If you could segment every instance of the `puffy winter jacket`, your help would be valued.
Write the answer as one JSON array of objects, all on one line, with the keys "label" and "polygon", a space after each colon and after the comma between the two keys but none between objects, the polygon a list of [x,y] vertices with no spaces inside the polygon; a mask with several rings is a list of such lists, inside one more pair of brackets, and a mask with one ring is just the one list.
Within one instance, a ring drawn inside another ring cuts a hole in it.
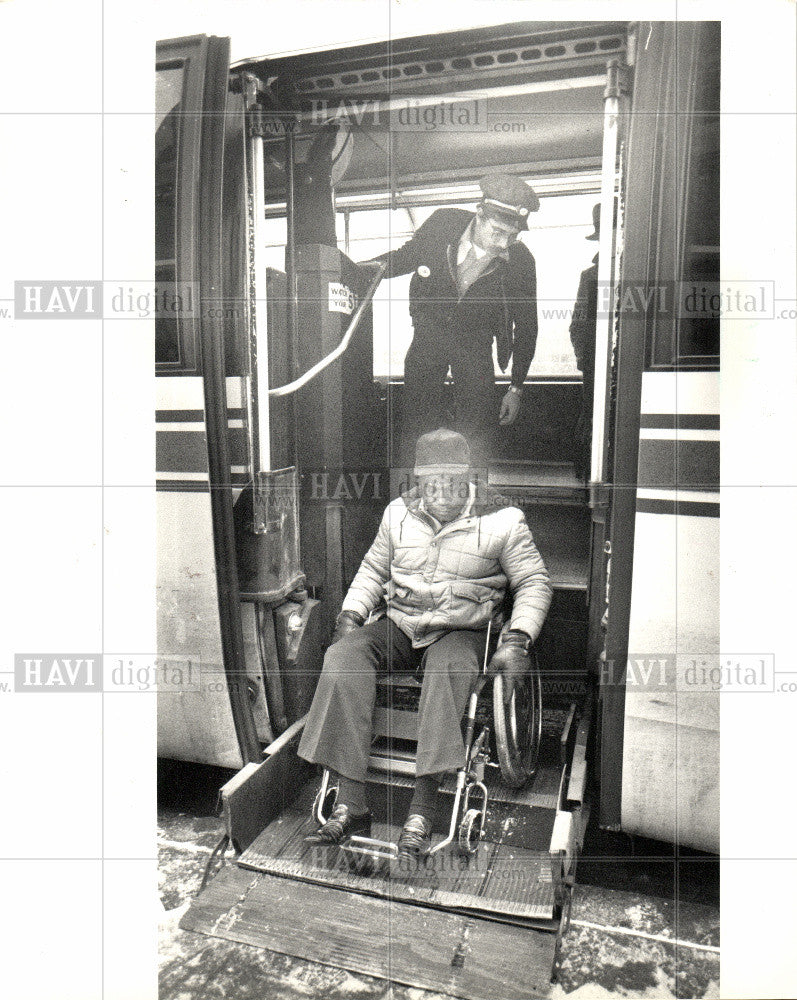
[{"label": "puffy winter jacket", "polygon": [[491,495],[475,501],[470,513],[440,527],[421,508],[417,489],[391,502],[385,511],[376,537],[360,566],[341,607],[366,617],[386,598],[389,617],[412,639],[414,647],[425,647],[450,630],[485,628],[504,598],[508,586],[514,598],[510,627],[522,630],[535,640],[542,626],[552,598],[547,571],[521,510],[512,506],[500,506],[500,500]]}]

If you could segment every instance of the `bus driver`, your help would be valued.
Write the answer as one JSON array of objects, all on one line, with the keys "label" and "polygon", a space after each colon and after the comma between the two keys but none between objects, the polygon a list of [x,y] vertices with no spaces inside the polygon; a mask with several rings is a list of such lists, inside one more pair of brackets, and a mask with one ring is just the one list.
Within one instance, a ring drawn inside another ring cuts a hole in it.
[{"label": "bus driver", "polygon": [[[509,588],[514,598],[511,619],[489,664],[488,673],[503,672],[507,702],[515,682],[529,669],[528,650],[542,627],[552,596],[547,571],[521,511],[490,496],[480,497],[470,479],[470,452],[467,440],[455,431],[440,429],[418,439],[414,464],[418,485],[388,505],[375,540],[367,552],[343,602],[298,750],[300,757],[328,768],[338,776],[340,794],[330,819],[306,840],[312,844],[339,844],[351,835],[370,836],[371,819],[366,800],[366,780],[376,688],[376,671],[424,669],[419,708],[416,780],[408,816],[399,840],[399,858],[411,862],[429,850],[436,793],[444,773],[464,765],[464,747],[459,725],[483,656],[485,629]],[[365,625],[366,618],[387,597],[387,617]]]},{"label": "bus driver", "polygon": [[[469,439],[476,465],[486,464],[492,454],[496,424],[511,425],[519,414],[524,382],[535,351],[537,335],[536,269],[533,255],[517,238],[528,226],[528,215],[539,210],[540,201],[532,188],[516,176],[493,173],[480,181],[482,196],[475,213],[457,208],[438,208],[403,246],[374,259],[387,265],[386,278],[413,273],[409,288],[409,308],[415,333],[405,359],[401,465],[410,465],[412,448],[418,436],[446,424],[445,383],[450,367],[458,427]],[[495,384],[492,341],[496,340],[498,364],[503,372],[513,357],[511,383],[498,408],[494,400]]]}]

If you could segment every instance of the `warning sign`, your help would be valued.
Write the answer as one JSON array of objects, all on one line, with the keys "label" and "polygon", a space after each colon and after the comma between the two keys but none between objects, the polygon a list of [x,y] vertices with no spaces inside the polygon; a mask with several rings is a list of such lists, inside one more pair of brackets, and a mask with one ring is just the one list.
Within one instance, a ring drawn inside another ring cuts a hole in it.
[{"label": "warning sign", "polygon": [[349,315],[355,310],[357,301],[356,296],[345,284],[337,282],[329,282],[329,303],[328,310],[331,312],[337,312]]}]

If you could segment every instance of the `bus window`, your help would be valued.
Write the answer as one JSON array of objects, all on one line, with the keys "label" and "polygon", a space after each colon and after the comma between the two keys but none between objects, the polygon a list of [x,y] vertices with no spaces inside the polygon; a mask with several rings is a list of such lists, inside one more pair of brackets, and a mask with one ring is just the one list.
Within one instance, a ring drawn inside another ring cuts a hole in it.
[{"label": "bus window", "polygon": [[[155,238],[155,277],[158,287],[174,286],[176,275],[176,196],[179,140],[184,69],[182,63],[160,68],[156,77],[155,193],[156,199]],[[176,317],[158,316],[156,320],[156,363],[177,363],[179,359],[179,335]]]},{"label": "bus window", "polygon": [[[544,198],[539,211],[532,219],[530,229],[518,237],[534,255],[536,262],[539,330],[536,350],[528,378],[578,378],[579,374],[570,340],[569,329],[581,271],[589,266],[598,246],[584,238],[592,232],[592,207],[598,197],[597,193],[563,195]],[[435,210],[436,206],[349,210],[348,233],[344,213],[337,212],[337,244],[355,262],[370,259],[404,243]],[[414,335],[408,309],[410,274],[383,281],[373,299],[374,359],[374,379],[384,381],[403,379],[405,356]],[[286,224],[284,217],[265,219],[263,230],[266,265],[284,271]],[[495,360],[496,377],[505,376]],[[473,211],[474,204],[452,206]]]},{"label": "bus window", "polygon": [[663,307],[651,317],[648,347],[648,368],[667,370],[674,368],[715,369],[719,367],[719,309],[713,308],[720,285],[719,208],[720,168],[720,25],[716,22],[686,22],[679,24],[669,44],[668,55],[677,79],[665,103],[668,119],[656,141],[663,144],[657,183],[661,186],[660,205],[655,223],[660,274],[668,281],[676,281],[677,293],[671,297],[672,309]]},{"label": "bus window", "polygon": [[[546,198],[531,222],[531,228],[519,237],[534,255],[536,263],[539,331],[536,352],[529,371],[529,378],[579,377],[569,336],[569,327],[581,270],[589,266],[595,247],[584,240],[591,231],[591,210],[597,194],[578,194]],[[374,375],[376,379],[402,379],[405,356],[413,334],[408,308],[409,274],[382,283],[374,299]],[[349,225],[349,256],[356,261],[370,258],[402,245],[435,209],[432,205],[410,209],[351,211]],[[473,211],[473,203],[455,206]],[[503,374],[495,361],[495,373],[499,378]],[[342,222],[338,228],[340,238],[343,233]]]},{"label": "bus window", "polygon": [[[410,274],[381,282],[373,299],[374,360],[374,378],[378,380],[399,380],[403,378],[405,356],[412,338],[412,329],[408,309]],[[351,211],[349,219],[348,256],[355,261],[367,260],[402,245],[433,212],[433,208],[403,209],[393,211],[386,209]]]},{"label": "bus window", "polygon": [[538,332],[537,348],[528,373],[528,378],[566,377],[575,378],[579,375],[569,333],[569,329],[581,272],[589,266],[597,248],[596,243],[585,241],[591,230],[592,207],[599,197],[597,193],[542,198],[539,211],[533,216],[529,230],[520,237],[535,257],[537,274]]},{"label": "bus window", "polygon": [[261,229],[263,244],[263,259],[266,267],[279,271],[285,271],[285,251],[287,239],[287,222],[284,216],[266,218],[262,223]]},{"label": "bus window", "polygon": [[[195,232],[198,216],[198,195],[202,120],[208,40],[201,36],[159,43],[156,82],[155,192],[155,275],[158,297],[168,301],[194,301],[198,277]],[[198,373],[197,326],[196,309],[185,309],[177,316],[155,314],[156,372],[161,375],[173,374],[190,375]]]},{"label": "bus window", "polygon": [[[704,50],[710,53],[697,74],[694,101],[695,112],[692,117],[686,203],[682,273],[684,287],[719,289],[720,275],[720,113],[720,48],[719,25],[704,26],[704,33],[712,35],[712,42]],[[704,315],[686,316],[680,324],[677,355],[680,363],[719,361],[719,343],[720,321],[718,315],[708,313]]]}]

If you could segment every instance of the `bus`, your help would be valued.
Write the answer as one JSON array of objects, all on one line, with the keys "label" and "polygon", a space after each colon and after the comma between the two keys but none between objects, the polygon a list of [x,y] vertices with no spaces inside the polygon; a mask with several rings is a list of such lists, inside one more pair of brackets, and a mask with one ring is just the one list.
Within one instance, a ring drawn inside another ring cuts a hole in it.
[{"label": "bus", "polygon": [[[474,208],[482,175],[499,171],[523,178],[542,203],[521,237],[536,258],[539,335],[517,422],[501,431],[484,475],[523,510],[550,573],[554,599],[535,651],[542,682],[542,729],[561,749],[550,815],[567,862],[553,878],[566,885],[590,810],[601,827],[715,853],[719,851],[719,693],[708,679],[719,664],[719,313],[710,303],[719,283],[720,26],[718,22],[519,22],[230,61],[230,39],[199,34],[157,44],[156,279],[178,305],[156,319],[159,659],[176,679],[158,691],[159,756],[231,768],[247,779],[293,782],[296,763],[274,764],[297,741],[339,605],[388,503],[407,479],[395,456],[403,396],[403,358],[412,335],[405,278],[383,281],[362,263],[403,243],[440,205]],[[580,275],[596,261],[598,287],[590,432],[583,459],[584,385],[569,334]],[[250,846],[276,807],[257,821],[231,812],[237,848]],[[496,409],[509,379],[496,358]]]}]

